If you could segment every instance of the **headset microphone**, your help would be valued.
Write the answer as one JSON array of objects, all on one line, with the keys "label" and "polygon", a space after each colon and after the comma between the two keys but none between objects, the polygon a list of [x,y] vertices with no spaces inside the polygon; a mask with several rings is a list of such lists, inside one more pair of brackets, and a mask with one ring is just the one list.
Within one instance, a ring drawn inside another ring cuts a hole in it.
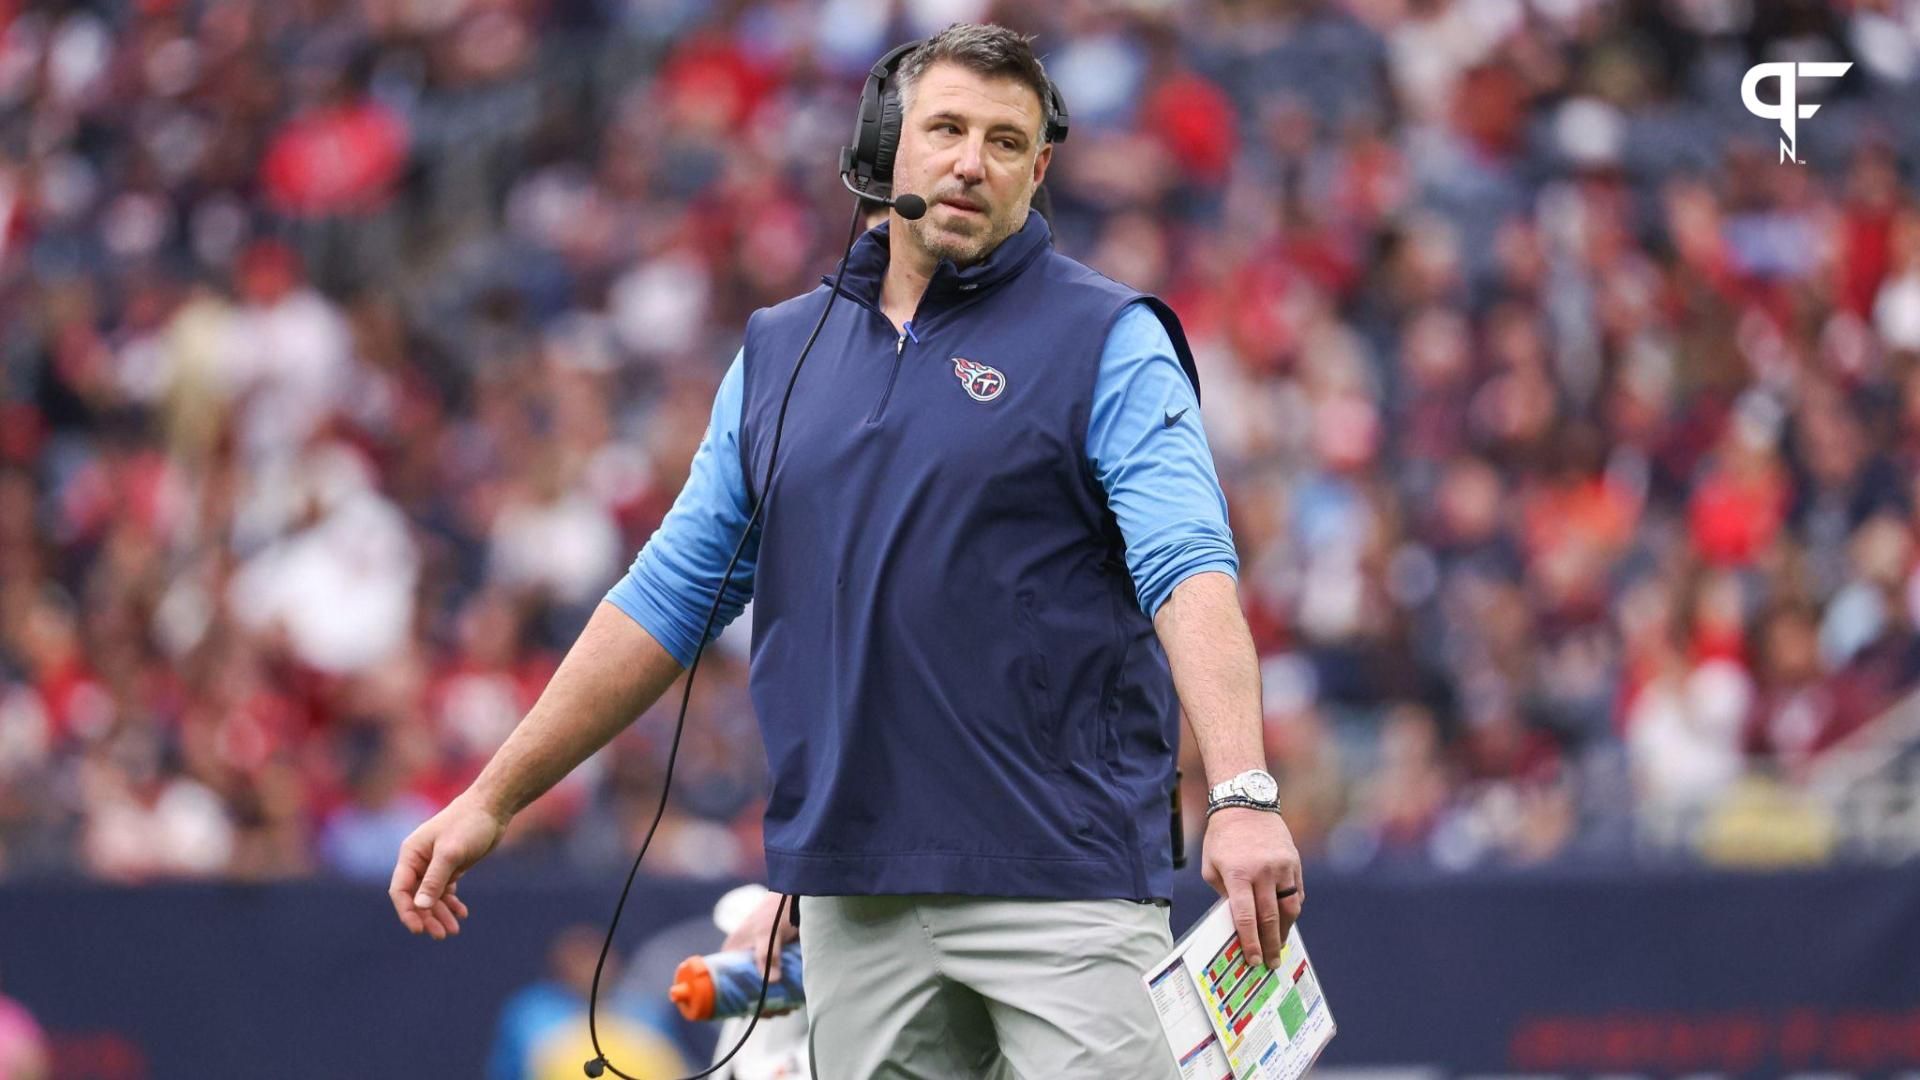
[{"label": "headset microphone", "polygon": [[918,195],[908,194],[893,198],[889,198],[861,190],[855,186],[849,172],[843,170],[841,177],[844,186],[858,198],[866,202],[889,207],[899,214],[904,220],[916,220],[925,215],[927,208],[925,200]]},{"label": "headset microphone", "polygon": [[925,214],[927,206],[924,200],[919,195],[907,194],[892,201],[893,209],[905,220],[917,220]]}]

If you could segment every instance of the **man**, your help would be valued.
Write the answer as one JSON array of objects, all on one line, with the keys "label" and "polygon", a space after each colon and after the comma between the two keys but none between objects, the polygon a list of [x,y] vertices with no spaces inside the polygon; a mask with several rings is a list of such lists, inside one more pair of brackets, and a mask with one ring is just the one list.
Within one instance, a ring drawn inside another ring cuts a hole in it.
[{"label": "man", "polygon": [[[764,832],[771,887],[799,897],[814,1064],[820,1077],[1176,1077],[1139,974],[1169,949],[1166,813],[1181,708],[1189,718],[1210,782],[1245,791],[1209,814],[1204,874],[1228,899],[1250,958],[1274,957],[1303,900],[1297,850],[1264,785],[1257,659],[1236,597],[1234,549],[1191,386],[1157,303],[1058,255],[1029,199],[1050,165],[1044,73],[1025,38],[998,27],[957,25],[929,40],[899,67],[903,119],[892,190],[924,196],[927,214],[868,232],[850,254],[842,292],[790,399],[773,495],[736,571],[722,622],[755,599],[752,688],[773,778]],[[453,886],[497,842],[509,819],[654,701],[693,658],[713,591],[765,478],[788,372],[827,298],[825,288],[756,313],[717,396],[709,432],[674,508],[583,632],[541,698],[472,786],[403,844],[390,892],[400,919],[414,932],[447,937],[467,913]]]}]

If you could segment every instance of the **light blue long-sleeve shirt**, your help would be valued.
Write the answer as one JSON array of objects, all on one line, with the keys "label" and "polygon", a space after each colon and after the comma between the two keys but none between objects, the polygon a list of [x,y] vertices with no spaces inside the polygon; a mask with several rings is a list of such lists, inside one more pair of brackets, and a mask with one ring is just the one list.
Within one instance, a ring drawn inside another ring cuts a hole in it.
[{"label": "light blue long-sleeve shirt", "polygon": [[[1100,361],[1086,440],[1087,461],[1106,495],[1125,542],[1125,559],[1143,611],[1151,617],[1180,581],[1207,570],[1237,575],[1238,563],[1227,518],[1227,508],[1199,416],[1196,394],[1180,365],[1169,334],[1151,309],[1139,302],[1127,306],[1111,327]],[[606,598],[642,626],[684,666],[691,664],[714,592],[752,511],[740,460],[743,364],[737,354],[717,392],[707,432],[694,458],[689,479],[659,527]],[[751,596],[759,540],[757,524],[734,570],[713,629],[714,636],[740,613]]]}]

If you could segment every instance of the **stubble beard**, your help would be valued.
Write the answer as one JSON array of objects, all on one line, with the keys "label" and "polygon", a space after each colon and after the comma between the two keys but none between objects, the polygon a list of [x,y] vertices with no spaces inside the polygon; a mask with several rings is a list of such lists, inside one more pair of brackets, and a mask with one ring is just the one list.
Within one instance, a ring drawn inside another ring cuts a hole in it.
[{"label": "stubble beard", "polygon": [[[989,227],[985,233],[969,237],[939,228],[927,217],[907,222],[908,227],[921,247],[937,259],[950,259],[956,266],[965,267],[981,261],[1015,230],[1014,216],[1009,212],[1003,216],[989,217]],[[1024,213],[1019,219],[1024,222]]]}]

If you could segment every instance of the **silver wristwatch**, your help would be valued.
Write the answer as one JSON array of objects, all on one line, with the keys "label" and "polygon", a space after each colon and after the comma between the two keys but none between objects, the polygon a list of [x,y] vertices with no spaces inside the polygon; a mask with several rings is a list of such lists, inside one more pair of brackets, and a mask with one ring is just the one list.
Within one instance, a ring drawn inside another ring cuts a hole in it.
[{"label": "silver wristwatch", "polygon": [[1213,807],[1225,800],[1232,800],[1240,804],[1249,804],[1258,808],[1275,809],[1278,804],[1278,783],[1271,774],[1261,769],[1250,769],[1209,789],[1209,808]]}]

